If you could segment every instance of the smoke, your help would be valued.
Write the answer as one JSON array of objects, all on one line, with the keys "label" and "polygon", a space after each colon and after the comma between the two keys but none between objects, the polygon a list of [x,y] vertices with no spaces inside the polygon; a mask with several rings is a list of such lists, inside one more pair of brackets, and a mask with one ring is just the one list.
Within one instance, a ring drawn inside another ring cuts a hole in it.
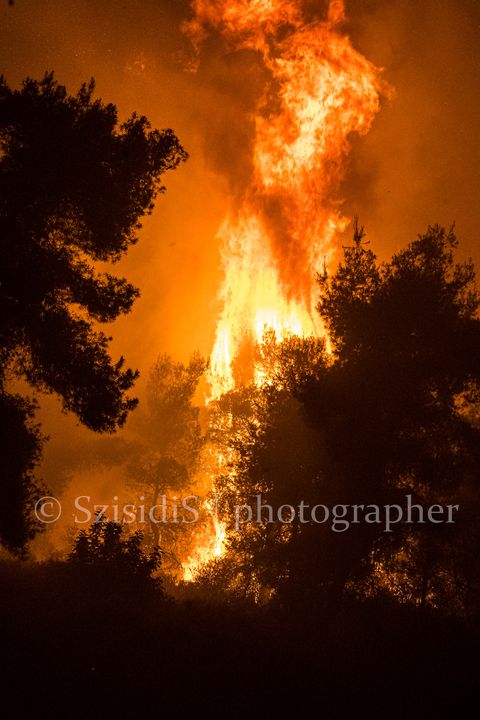
[{"label": "smoke", "polygon": [[388,257],[433,223],[449,225],[455,220],[462,255],[480,261],[477,233],[480,217],[480,210],[475,198],[480,178],[480,143],[477,130],[480,119],[480,77],[477,67],[480,39],[480,5],[474,0],[414,3],[405,0],[387,3],[369,0],[349,3],[349,31],[356,47],[377,65],[385,68],[385,75],[396,89],[395,101],[380,113],[370,133],[354,146],[351,172],[343,190],[347,215],[360,214],[374,248],[381,257]]}]

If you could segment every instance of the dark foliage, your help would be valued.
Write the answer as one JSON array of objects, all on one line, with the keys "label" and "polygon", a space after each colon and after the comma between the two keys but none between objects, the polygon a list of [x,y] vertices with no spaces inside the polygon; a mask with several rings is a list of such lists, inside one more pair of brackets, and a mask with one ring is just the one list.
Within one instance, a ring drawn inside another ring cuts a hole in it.
[{"label": "dark foliage", "polygon": [[68,558],[69,568],[77,571],[82,583],[93,584],[98,592],[100,587],[125,593],[133,590],[137,595],[148,588],[161,590],[160,580],[154,576],[161,564],[161,553],[157,547],[146,553],[142,547],[143,536],[141,532],[137,531],[124,538],[122,524],[98,518],[89,528],[80,532],[74,543],[73,549]]},{"label": "dark foliage", "polygon": [[317,610],[291,613],[274,607],[209,605],[196,598],[175,603],[153,593],[136,593],[134,581],[130,591],[107,593],[104,583],[93,584],[88,573],[76,582],[60,563],[36,566],[0,565],[0,615],[2,678],[14,698],[17,710],[47,703],[53,715],[77,716],[71,708],[95,707],[122,714],[131,703],[135,711],[185,708],[190,715],[198,711],[198,702],[213,712],[224,713],[234,699],[236,709],[293,702],[297,708],[314,704],[321,713],[336,717],[361,714],[364,707],[369,717],[431,717],[436,710],[458,710],[460,699],[479,690],[477,654],[479,638],[478,628],[383,600],[345,603],[327,615]]},{"label": "dark foliage", "polygon": [[31,506],[40,496],[42,487],[34,481],[33,471],[40,455],[41,437],[39,427],[32,422],[36,404],[20,396],[0,391],[0,415],[3,424],[0,442],[0,472],[1,484],[4,500],[0,506],[0,526],[3,536],[9,547],[16,549],[23,547],[28,539],[32,538],[38,528],[33,518],[25,512],[25,508]]},{"label": "dark foliage", "polygon": [[[476,614],[480,606],[480,576],[474,559],[479,553],[480,471],[480,427],[478,422],[480,377],[480,323],[472,263],[455,264],[456,237],[435,226],[384,265],[379,264],[373,252],[365,246],[363,229],[356,226],[353,246],[345,248],[344,259],[333,276],[321,275],[319,310],[328,329],[333,353],[329,358],[321,341],[292,338],[279,343],[267,335],[259,351],[259,361],[269,381],[263,387],[237,391],[221,400],[219,427],[228,428],[221,438],[224,456],[231,458],[231,468],[216,483],[230,531],[230,554],[198,577],[203,586],[239,595],[270,596],[282,605],[335,607],[347,592],[367,596],[387,590],[402,601],[464,615]],[[333,507],[397,504],[404,507],[407,492],[415,505],[460,504],[457,520],[453,525],[397,524],[390,534],[380,525],[357,522],[343,532],[333,532],[330,524],[301,523],[298,512],[293,522],[270,521],[268,510],[263,512],[262,522],[234,527],[233,507],[244,504],[255,509],[258,495],[275,510],[285,504],[297,508],[302,500],[310,508],[318,504]]]},{"label": "dark foliage", "polygon": [[[58,393],[65,409],[74,412],[87,427],[100,432],[112,432],[124,423],[136,400],[128,395],[138,373],[124,367],[123,357],[114,363],[108,352],[109,337],[95,327],[95,322],[108,322],[129,311],[139,291],[124,279],[96,270],[95,261],[117,261],[136,240],[142,215],[151,212],[156,195],[164,190],[160,176],[186,158],[186,154],[172,130],[152,131],[146,118],[134,115],[118,128],[116,106],[93,99],[93,80],[72,97],[49,73],[39,82],[27,78],[20,90],[13,90],[0,77],[0,382],[5,400],[2,407],[17,405],[16,416],[25,415],[25,405],[14,394],[7,399],[7,382],[13,378],[25,378],[35,390]],[[33,459],[38,458],[41,444],[37,433],[35,450],[19,438],[11,438],[21,455],[7,469],[6,485],[14,494],[11,499],[4,494],[3,506],[11,508],[10,526],[0,525],[0,538],[11,547],[20,546],[29,533],[29,519],[18,514],[21,508],[18,499],[29,482]],[[29,434],[24,422],[15,424],[21,434]]]}]

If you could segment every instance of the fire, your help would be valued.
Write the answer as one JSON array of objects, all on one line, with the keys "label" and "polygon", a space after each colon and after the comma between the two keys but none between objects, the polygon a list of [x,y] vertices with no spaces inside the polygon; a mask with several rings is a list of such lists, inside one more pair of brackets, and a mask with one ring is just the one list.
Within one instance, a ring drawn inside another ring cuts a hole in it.
[{"label": "fire", "polygon": [[225,551],[226,531],[226,525],[218,517],[216,502],[215,507],[207,500],[205,503],[205,508],[208,514],[210,526],[205,527],[201,540],[194,549],[192,554],[183,565],[184,580],[189,581],[194,580],[196,571],[203,565],[213,559],[221,557]]},{"label": "fire", "polygon": [[235,225],[228,219],[221,228],[221,236],[224,240],[223,259],[225,274],[221,295],[223,309],[217,325],[215,342],[210,361],[211,397],[216,398],[235,388],[234,363],[243,341],[261,342],[265,327],[273,328],[279,340],[287,333],[299,335],[312,335],[319,329],[306,304],[287,297],[280,282],[273,255],[269,247],[265,247],[266,227],[253,212],[238,219]]},{"label": "fire", "polygon": [[351,133],[368,133],[380,106],[380,98],[385,89],[378,69],[353,48],[349,38],[340,31],[345,17],[343,0],[331,0],[324,20],[305,23],[300,0],[192,0],[194,16],[184,27],[197,49],[211,28],[220,33],[233,49],[250,49],[259,52],[272,79],[259,101],[255,117],[255,135],[251,181],[235,214],[226,217],[220,228],[224,279],[220,294],[222,309],[217,325],[210,365],[211,398],[217,398],[236,386],[235,363],[244,344],[260,341],[266,327],[273,328],[278,339],[288,334],[305,336],[322,334],[322,329],[315,312],[315,274],[322,263],[332,260],[335,238],[348,224],[334,199],[344,177]]}]

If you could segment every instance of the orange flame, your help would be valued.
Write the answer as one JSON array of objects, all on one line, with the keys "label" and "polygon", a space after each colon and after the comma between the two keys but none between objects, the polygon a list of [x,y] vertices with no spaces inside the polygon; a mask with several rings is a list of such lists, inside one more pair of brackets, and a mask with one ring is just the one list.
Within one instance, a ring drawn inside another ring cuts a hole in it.
[{"label": "orange flame", "polygon": [[226,524],[218,518],[216,502],[214,508],[211,502],[207,501],[205,503],[211,525],[206,527],[202,539],[194,549],[192,553],[183,564],[183,578],[188,582],[195,580],[197,570],[210,561],[223,555],[225,550],[226,534]]},{"label": "orange flame", "polygon": [[294,0],[193,0],[194,17],[185,28],[198,47],[210,27],[221,33],[234,48],[252,48],[260,52],[277,90],[277,103],[274,111],[270,111],[266,98],[261,98],[255,119],[256,130],[253,157],[254,171],[249,188],[235,217],[226,218],[219,232],[223,245],[224,283],[221,292],[223,310],[219,319],[211,359],[210,378],[213,398],[235,387],[233,363],[244,340],[261,340],[265,326],[273,327],[279,339],[286,333],[308,335],[321,333],[320,321],[313,315],[315,271],[321,259],[331,260],[334,236],[346,227],[346,221],[332,204],[331,197],[343,178],[350,133],[367,133],[379,108],[381,89],[379,71],[353,48],[348,37],[338,32],[338,26],[344,19],[344,3],[340,0],[330,2],[326,21],[307,24],[303,22],[299,3]]},{"label": "orange flame", "polygon": [[[278,339],[289,333],[301,336],[322,334],[322,329],[315,312],[315,273],[322,260],[331,261],[336,236],[348,223],[332,199],[343,180],[351,133],[365,134],[370,128],[380,106],[380,97],[385,88],[380,81],[380,71],[353,48],[349,39],[338,28],[344,19],[343,0],[331,0],[325,20],[305,24],[299,0],[193,0],[194,17],[184,27],[197,49],[210,30],[214,29],[235,49],[248,48],[259,52],[271,77],[269,91],[260,101],[256,112],[252,179],[236,213],[226,218],[220,228],[224,281],[220,293],[222,309],[217,325],[210,366],[211,397],[216,398],[235,387],[234,363],[244,343],[261,340],[265,327],[273,328]],[[273,87],[276,91],[275,107],[268,102]]]}]

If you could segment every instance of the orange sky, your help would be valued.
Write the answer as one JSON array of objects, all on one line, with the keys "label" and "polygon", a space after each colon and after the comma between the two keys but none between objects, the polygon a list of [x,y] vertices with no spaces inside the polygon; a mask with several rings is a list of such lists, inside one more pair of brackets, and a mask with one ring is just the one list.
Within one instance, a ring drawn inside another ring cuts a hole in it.
[{"label": "orange sky", "polygon": [[[141,290],[142,296],[131,315],[116,322],[112,329],[117,347],[132,364],[145,369],[160,351],[170,351],[183,358],[196,348],[209,354],[218,306],[215,299],[220,279],[218,247],[214,236],[230,200],[230,193],[248,170],[249,113],[260,81],[258,67],[239,52],[225,57],[212,39],[196,76],[183,71],[180,59],[187,45],[179,29],[188,3],[181,0],[144,0],[140,3],[110,0],[16,1],[13,7],[0,3],[0,69],[13,85],[27,75],[38,77],[46,70],[54,69],[58,79],[74,92],[82,81],[95,76],[98,96],[117,104],[122,118],[133,110],[146,114],[154,126],[173,127],[190,154],[190,161],[165,178],[168,193],[158,201],[154,216],[146,221],[139,243],[119,267]],[[396,89],[396,100],[382,110],[368,136],[354,140],[350,175],[343,189],[346,215],[359,213],[374,247],[382,257],[403,245],[430,223],[456,221],[464,253],[479,257],[476,235],[480,213],[476,190],[480,185],[480,74],[477,69],[480,38],[480,5],[476,2],[395,0],[391,2],[348,1],[349,31],[358,49],[376,64],[385,68],[385,77]]]}]

